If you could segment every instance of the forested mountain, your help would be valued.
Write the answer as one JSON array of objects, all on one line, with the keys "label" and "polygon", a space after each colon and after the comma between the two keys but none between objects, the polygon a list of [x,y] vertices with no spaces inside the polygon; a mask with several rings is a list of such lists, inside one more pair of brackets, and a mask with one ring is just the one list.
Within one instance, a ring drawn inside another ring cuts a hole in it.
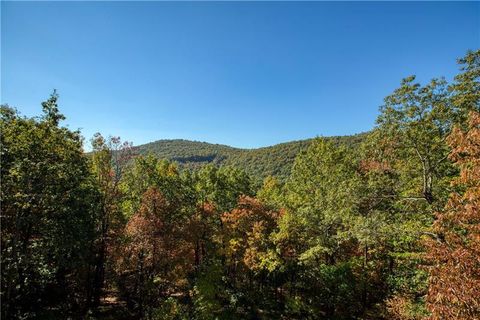
[{"label": "forested mountain", "polygon": [[[238,320],[242,319],[395,320],[479,320],[480,313],[480,49],[459,60],[460,71],[451,84],[440,78],[421,85],[411,76],[402,80],[399,87],[384,99],[374,129],[367,134],[349,137],[319,138],[251,150],[180,140],[162,141],[134,148],[117,137],[105,138],[96,133],[91,141],[93,152],[86,157],[81,134],[61,125],[65,117],[60,113],[56,91],[43,103],[41,116],[30,118],[20,115],[17,110],[5,105],[0,108],[1,204],[1,319],[57,319]],[[283,176],[289,176],[284,180],[268,176],[260,187],[255,181],[271,172]],[[199,166],[198,170],[186,170],[166,157],[188,166]]]},{"label": "forested mountain", "polygon": [[[173,140],[160,140],[135,147],[134,149],[137,154],[142,155],[152,154],[159,158],[174,161],[188,168],[197,168],[208,163],[219,165],[231,165],[243,169],[249,174],[259,179],[263,179],[267,176],[276,176],[282,179],[286,178],[289,174],[295,158],[302,150],[306,150],[314,139],[309,139],[287,142],[271,146],[253,149],[246,149],[236,148],[225,145],[178,139]],[[324,139],[331,141],[336,145],[343,144],[350,147],[358,147],[365,135],[364,133],[355,135],[328,137]]]}]

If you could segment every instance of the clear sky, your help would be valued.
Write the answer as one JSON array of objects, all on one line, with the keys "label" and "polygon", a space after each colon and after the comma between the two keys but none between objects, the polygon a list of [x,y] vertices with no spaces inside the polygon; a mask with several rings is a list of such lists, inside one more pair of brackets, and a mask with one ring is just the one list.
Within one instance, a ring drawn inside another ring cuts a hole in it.
[{"label": "clear sky", "polygon": [[41,114],[40,103],[56,88],[60,95],[60,106],[71,129],[80,128],[87,140],[97,131],[107,135],[116,135],[138,144],[160,139],[181,138],[226,144],[241,147],[256,147],[315,136],[344,135],[366,131],[372,128],[383,98],[397,87],[403,77],[415,74],[422,83],[433,77],[444,76],[449,80],[457,71],[456,59],[470,49],[480,49],[480,2],[472,2],[157,2],[1,2],[1,102],[14,106],[24,115],[31,116]]}]

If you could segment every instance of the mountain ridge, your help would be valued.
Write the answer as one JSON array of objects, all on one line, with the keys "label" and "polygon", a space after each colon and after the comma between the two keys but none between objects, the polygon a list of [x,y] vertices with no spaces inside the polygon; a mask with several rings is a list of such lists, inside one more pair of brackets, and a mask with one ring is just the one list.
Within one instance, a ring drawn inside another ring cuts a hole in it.
[{"label": "mountain ridge", "polygon": [[[309,138],[307,139],[290,141],[279,143],[274,145],[256,148],[239,148],[221,144],[216,144],[203,141],[198,141],[182,139],[162,139],[140,145],[134,147],[135,152],[140,155],[152,154],[157,157],[167,159],[178,163],[181,167],[194,169],[210,163],[218,166],[227,165],[234,166],[242,169],[256,179],[262,179],[269,175],[278,177],[283,180],[288,176],[296,156],[308,147],[308,145],[316,138]],[[336,144],[344,144],[351,147],[356,147],[367,133],[359,133],[359,134],[339,136],[322,137],[332,141]]]}]

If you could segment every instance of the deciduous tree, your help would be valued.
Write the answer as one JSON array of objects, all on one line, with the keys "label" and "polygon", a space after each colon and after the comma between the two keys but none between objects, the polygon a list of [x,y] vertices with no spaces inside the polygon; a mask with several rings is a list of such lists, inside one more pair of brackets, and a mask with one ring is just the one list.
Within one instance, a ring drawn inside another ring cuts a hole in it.
[{"label": "deciduous tree", "polygon": [[438,213],[432,230],[438,235],[435,239],[430,238],[426,241],[427,247],[427,259],[431,262],[427,305],[432,314],[430,319],[480,319],[480,113],[471,111],[466,132],[457,127],[450,135],[448,141],[452,149],[450,157],[460,169],[460,176],[453,181],[457,190],[452,193],[444,210]]}]

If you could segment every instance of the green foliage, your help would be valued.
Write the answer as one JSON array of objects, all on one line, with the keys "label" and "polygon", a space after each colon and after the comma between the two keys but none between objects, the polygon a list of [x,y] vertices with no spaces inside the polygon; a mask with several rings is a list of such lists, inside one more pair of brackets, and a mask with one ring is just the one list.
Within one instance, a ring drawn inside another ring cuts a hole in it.
[{"label": "green foliage", "polygon": [[[232,166],[243,169],[247,173],[254,178],[256,183],[260,182],[268,176],[275,176],[282,180],[286,179],[289,176],[291,168],[297,154],[308,147],[313,139],[294,141],[280,144],[273,146],[255,149],[239,149],[223,145],[184,140],[161,140],[136,147],[136,151],[141,155],[152,154],[161,159],[167,159],[177,162],[183,167],[193,169],[197,169],[207,164],[212,164],[218,166]],[[333,137],[325,138],[336,144],[344,144],[350,147],[354,147],[359,145],[365,134],[357,134],[359,135]]]},{"label": "green foliage", "polygon": [[[478,115],[466,122],[466,112],[479,111],[480,50],[468,52],[460,62],[461,72],[450,85],[443,79],[435,79],[423,86],[412,76],[403,80],[381,107],[376,127],[370,133],[347,137],[316,138],[249,150],[182,140],[163,140],[134,148],[115,137],[105,138],[97,133],[92,140],[93,153],[83,154],[81,135],[58,125],[65,118],[58,110],[56,91],[42,106],[44,115],[38,118],[22,118],[14,108],[1,107],[1,224],[1,277],[2,318],[98,318],[191,319],[419,319],[429,316],[425,306],[425,296],[433,316],[454,315],[457,309],[473,315],[477,309],[464,307],[478,302],[475,256],[479,249],[472,244],[478,223],[476,219],[478,162]],[[444,206],[450,193],[449,215],[435,215],[435,211]],[[425,268],[425,243],[429,244],[428,262],[436,267]],[[450,302],[452,294],[468,303]],[[460,161],[461,175],[450,160]],[[446,288],[456,280],[456,292]],[[457,271],[459,264],[463,268],[462,279]],[[101,298],[114,302],[109,306]],[[132,160],[132,150],[139,154]],[[454,149],[445,142],[452,140]],[[459,249],[452,252],[452,243]]]},{"label": "green foliage", "polygon": [[162,302],[160,307],[155,309],[153,312],[152,319],[165,320],[185,320],[189,319],[187,310],[185,306],[179,302],[174,298],[171,297]]},{"label": "green foliage", "polygon": [[450,101],[450,96],[445,80],[434,79],[428,84],[422,87],[419,83],[414,83],[415,77],[411,76],[403,80],[400,88],[396,89],[393,94],[385,98],[385,105],[380,109],[381,113],[377,121],[380,135],[390,140],[391,147],[390,162],[400,175],[403,197],[423,197],[429,206],[436,202],[445,200],[446,195],[444,190],[448,185],[448,179],[442,179],[453,174],[452,167],[447,160],[448,148],[445,142],[446,137],[450,132],[456,117],[460,111],[454,108]]},{"label": "green foliage", "polygon": [[195,309],[194,313],[196,319],[203,320],[218,319],[222,312],[223,308],[223,304],[220,299],[222,292],[225,288],[222,279],[222,271],[218,262],[205,266],[205,270],[200,273],[193,289],[193,302]]},{"label": "green foliage", "polygon": [[[288,211],[294,212],[293,216],[289,216],[278,236],[280,240],[284,237],[289,238],[288,230],[292,228],[299,228],[303,235],[297,246],[299,259],[306,263],[316,263],[322,258],[333,259],[340,247],[341,243],[348,240],[345,226],[355,213],[357,202],[358,179],[355,171],[354,156],[343,146],[337,147],[332,143],[322,139],[317,139],[304,153],[300,154],[294,165],[291,176],[286,185],[286,198]],[[290,227],[287,223],[292,223],[295,227]]]},{"label": "green foliage", "polygon": [[240,195],[252,195],[254,192],[251,179],[243,170],[233,167],[227,166],[219,168],[210,164],[203,167],[202,169],[195,173],[195,188],[201,202],[205,202],[207,201],[215,204],[216,208],[221,212],[228,211],[234,208]]},{"label": "green foliage", "polygon": [[462,124],[465,129],[467,116],[470,111],[479,112],[480,110],[480,49],[473,51],[468,51],[464,58],[458,59],[459,66],[462,72],[455,76],[455,81],[450,87],[452,94],[451,102],[456,108],[460,110],[457,122]]},{"label": "green foliage", "polygon": [[12,108],[2,107],[1,129],[2,185],[1,191],[2,233],[2,314],[5,318],[14,317],[33,317],[43,308],[53,305],[61,305],[64,310],[73,310],[86,307],[88,290],[84,284],[88,275],[91,260],[90,245],[94,238],[94,219],[98,196],[89,172],[87,160],[82,151],[82,140],[78,132],[73,132],[57,124],[63,118],[56,106],[57,96],[55,92],[50,99],[43,103],[45,116],[39,120],[20,117]]},{"label": "green foliage", "polygon": [[175,164],[165,160],[161,160],[151,155],[145,157],[141,156],[137,156],[126,171],[121,183],[120,187],[124,196],[122,205],[126,216],[130,217],[134,212],[138,210],[141,202],[142,195],[146,192],[149,187],[156,186],[169,203],[177,203],[188,204],[193,207],[195,201],[191,184],[183,182],[184,179],[189,179],[188,175],[182,176]]},{"label": "green foliage", "polygon": [[277,177],[269,176],[264,179],[262,187],[258,190],[257,194],[257,198],[265,204],[273,208],[277,209],[281,208],[284,203],[283,183],[276,178]]}]

